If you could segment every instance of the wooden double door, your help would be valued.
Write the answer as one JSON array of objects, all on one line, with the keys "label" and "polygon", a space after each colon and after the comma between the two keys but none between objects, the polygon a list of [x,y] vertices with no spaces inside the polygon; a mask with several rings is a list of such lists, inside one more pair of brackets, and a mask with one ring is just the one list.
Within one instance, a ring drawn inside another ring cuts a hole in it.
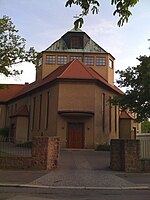
[{"label": "wooden double door", "polygon": [[84,148],[84,123],[68,123],[68,127],[67,142],[67,147],[70,148]]}]

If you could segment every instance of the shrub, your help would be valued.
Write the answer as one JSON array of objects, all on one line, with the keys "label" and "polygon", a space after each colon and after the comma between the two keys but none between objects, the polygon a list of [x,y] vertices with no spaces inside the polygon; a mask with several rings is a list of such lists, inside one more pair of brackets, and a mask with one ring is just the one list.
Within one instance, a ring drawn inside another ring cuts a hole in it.
[{"label": "shrub", "polygon": [[9,135],[9,128],[7,127],[3,128],[0,128],[0,135],[4,137],[8,137]]},{"label": "shrub", "polygon": [[102,144],[104,145],[98,145],[95,150],[96,151],[110,151],[110,145],[106,144]]},{"label": "shrub", "polygon": [[20,144],[17,144],[16,147],[21,147],[28,148],[32,148],[32,142],[30,140],[29,142],[25,142]]}]

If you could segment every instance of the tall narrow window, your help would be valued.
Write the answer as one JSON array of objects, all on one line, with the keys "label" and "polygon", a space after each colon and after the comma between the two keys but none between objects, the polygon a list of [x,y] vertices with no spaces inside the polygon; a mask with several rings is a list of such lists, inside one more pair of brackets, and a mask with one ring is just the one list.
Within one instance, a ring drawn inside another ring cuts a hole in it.
[{"label": "tall narrow window", "polygon": [[41,56],[39,59],[39,66],[41,66],[43,61]]},{"label": "tall narrow window", "polygon": [[39,120],[38,127],[40,130],[41,126],[41,117],[42,103],[42,95],[40,95],[39,108]]},{"label": "tall narrow window", "polygon": [[35,125],[35,113],[36,101],[36,97],[34,97],[33,100],[33,108],[32,121],[32,131],[34,129]]},{"label": "tall narrow window", "polygon": [[13,115],[13,105],[11,105],[11,115]]},{"label": "tall narrow window", "polygon": [[112,122],[112,115],[111,102],[111,97],[109,97],[109,130],[111,133],[112,126],[111,128]]},{"label": "tall narrow window", "polygon": [[15,112],[17,112],[17,104],[15,104]]},{"label": "tall narrow window", "polygon": [[49,114],[49,97],[50,93],[48,91],[47,94],[47,100],[46,113],[46,119],[45,128],[47,129],[48,128]]},{"label": "tall narrow window", "polygon": [[102,93],[102,126],[103,132],[105,129],[105,95],[106,94]]},{"label": "tall narrow window", "polygon": [[28,126],[28,130],[27,139],[28,142],[30,139],[30,134],[29,136],[30,132],[30,129],[32,129],[32,127],[30,127],[31,123],[31,106],[30,104],[28,108],[29,112],[29,119],[28,124],[29,122]]},{"label": "tall narrow window", "polygon": [[109,67],[112,68],[113,68],[113,62],[110,58],[109,60]]},{"label": "tall narrow window", "polygon": [[117,115],[118,117],[117,113],[118,109],[117,110],[117,105],[115,105],[115,132],[117,132]]}]

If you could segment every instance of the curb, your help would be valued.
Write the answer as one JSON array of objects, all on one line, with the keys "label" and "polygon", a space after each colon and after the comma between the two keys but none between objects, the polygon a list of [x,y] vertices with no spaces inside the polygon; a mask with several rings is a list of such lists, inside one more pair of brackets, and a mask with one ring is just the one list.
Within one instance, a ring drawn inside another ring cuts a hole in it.
[{"label": "curb", "polygon": [[8,184],[10,183],[6,184],[0,183],[0,187],[10,187],[27,188],[33,188],[50,189],[72,189],[89,190],[150,190],[150,186],[139,186],[123,187],[96,187],[80,186],[53,186],[39,185],[23,184]]}]

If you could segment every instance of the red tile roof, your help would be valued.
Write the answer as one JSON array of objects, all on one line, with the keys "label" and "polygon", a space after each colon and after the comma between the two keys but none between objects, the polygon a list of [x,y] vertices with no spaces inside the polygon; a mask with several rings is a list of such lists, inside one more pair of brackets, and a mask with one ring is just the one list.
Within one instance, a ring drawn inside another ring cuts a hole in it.
[{"label": "red tile roof", "polygon": [[20,107],[19,108],[15,114],[15,116],[28,116],[29,115],[29,111],[28,110],[27,105],[24,105]]},{"label": "red tile roof", "polygon": [[20,92],[23,88],[27,86],[28,85],[16,84],[4,84],[4,88],[2,89],[0,89],[0,102],[5,102],[9,100],[15,96],[16,96],[18,92]]},{"label": "red tile roof", "polygon": [[[65,65],[59,67],[46,77],[43,79],[32,83],[27,85],[21,89],[17,92],[16,91],[16,96],[12,95],[12,97],[17,97],[21,95],[23,95],[47,84],[50,83],[55,80],[68,80],[66,79],[73,80],[94,80],[98,82],[96,83],[102,84],[108,88],[120,94],[124,94],[123,93],[120,89],[115,86],[110,84],[100,75],[92,68],[87,66],[83,63],[76,59],[70,62]],[[10,99],[9,97],[8,100]]]},{"label": "red tile roof", "polygon": [[122,119],[136,119],[126,111],[125,111],[121,112],[121,113],[119,117]]}]

